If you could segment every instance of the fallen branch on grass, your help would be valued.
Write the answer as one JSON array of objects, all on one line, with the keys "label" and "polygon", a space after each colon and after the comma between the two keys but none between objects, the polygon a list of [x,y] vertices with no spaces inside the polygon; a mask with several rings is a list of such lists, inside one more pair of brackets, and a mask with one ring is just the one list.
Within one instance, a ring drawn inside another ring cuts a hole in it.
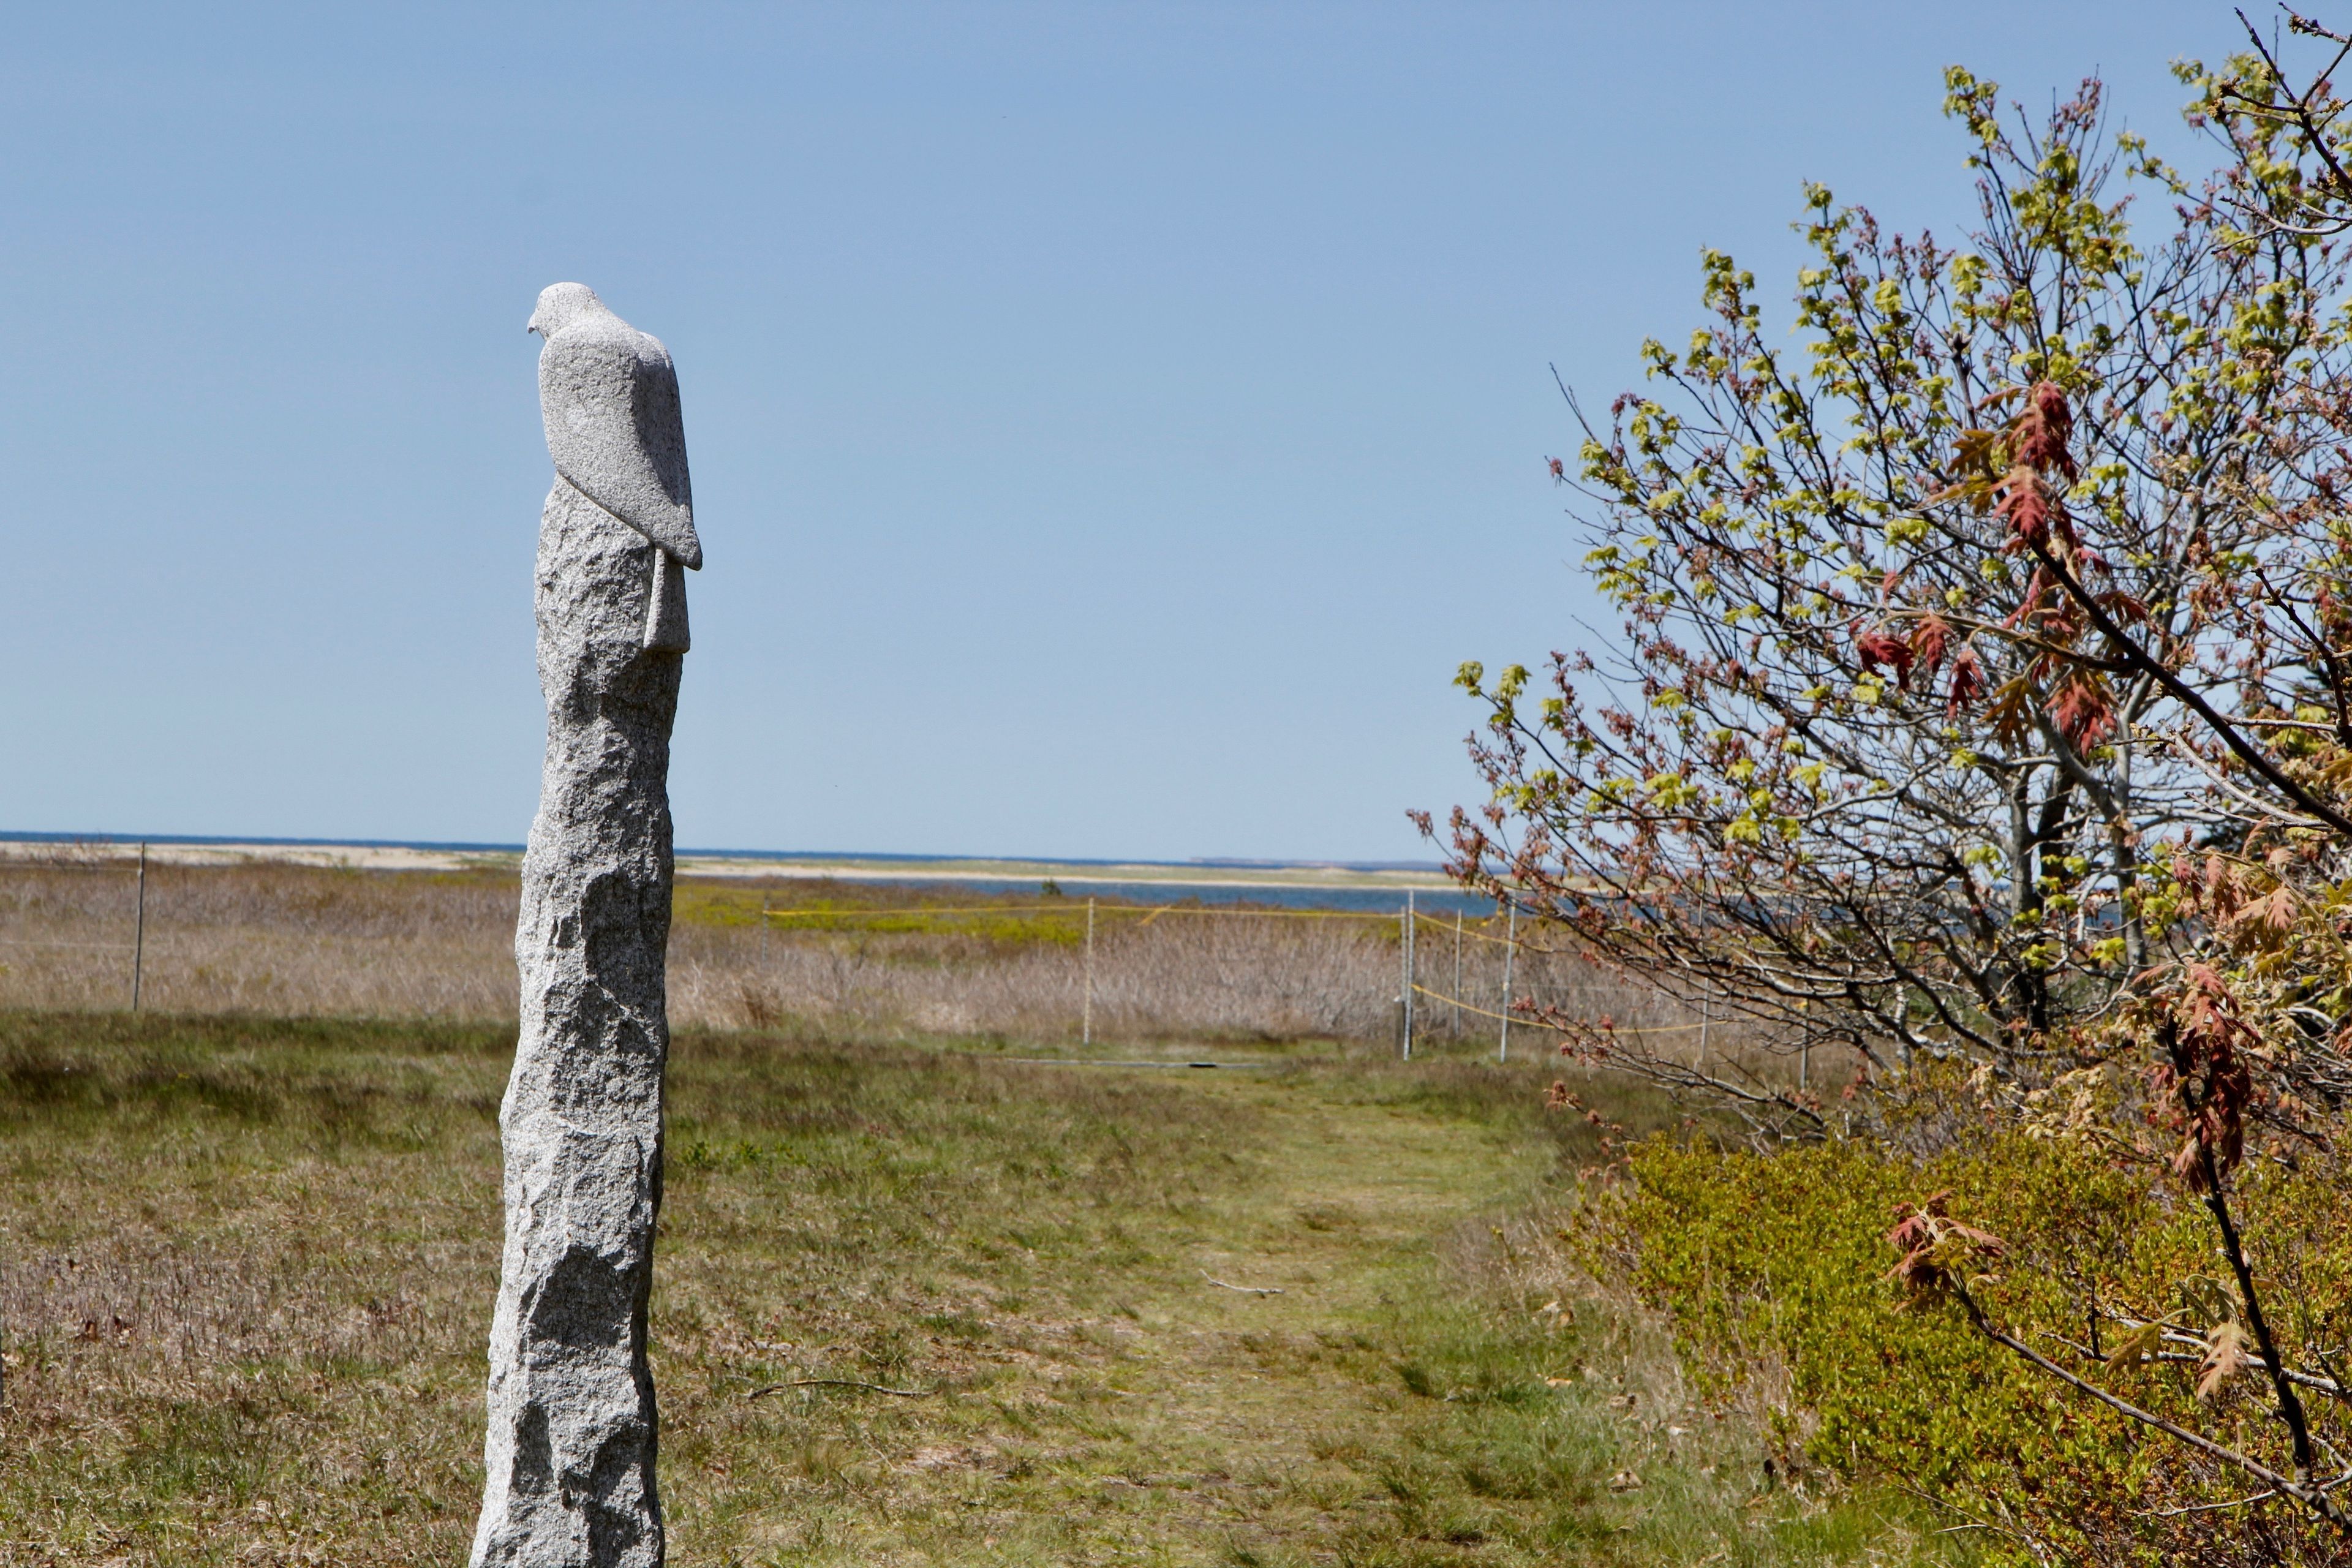
[{"label": "fallen branch on grass", "polygon": [[1202,1270],[1202,1278],[1214,1286],[1239,1293],[1259,1296],[1279,1295],[1285,1293],[1280,1288],[1253,1287],[1233,1284],[1213,1278]]},{"label": "fallen branch on grass", "polygon": [[768,1385],[753,1391],[746,1397],[755,1399],[788,1389],[824,1386],[853,1388],[899,1397],[913,1398],[929,1396],[938,1390],[910,1390],[893,1388],[857,1380],[829,1378],[804,1378]]}]

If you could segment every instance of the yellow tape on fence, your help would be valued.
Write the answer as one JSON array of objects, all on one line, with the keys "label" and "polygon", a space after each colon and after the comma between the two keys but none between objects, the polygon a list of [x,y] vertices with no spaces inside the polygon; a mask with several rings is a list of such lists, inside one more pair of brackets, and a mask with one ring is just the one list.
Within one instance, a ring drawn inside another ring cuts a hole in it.
[{"label": "yellow tape on fence", "polygon": [[[1398,912],[1370,910],[1267,909],[1241,909],[1225,907],[1167,905],[1150,908],[1130,905],[1097,906],[1097,914],[1102,917],[1144,914],[1146,925],[1163,915],[1255,919],[1359,920],[1386,922],[1398,919]],[[1076,912],[1084,913],[1084,905],[1079,905]]]},{"label": "yellow tape on fence", "polygon": [[1072,909],[1002,905],[965,907],[926,907],[894,909],[783,909],[762,910],[763,918],[776,920],[797,918],[825,919],[906,917],[919,915],[1070,915],[1082,917],[1086,912],[1084,905]]},{"label": "yellow tape on fence", "polygon": [[[1544,1027],[1557,1032],[1567,1033],[1560,1026],[1530,1016],[1502,1014],[1435,991],[1416,983],[1412,986],[1413,992],[1435,1001],[1459,1007],[1484,1016],[1521,1026]],[[1681,1026],[1616,1026],[1610,1032],[1642,1035],[1683,1033],[1710,1027],[1714,1020]]]},{"label": "yellow tape on fence", "polygon": [[[776,909],[761,911],[769,920],[890,918],[944,915],[996,915],[1011,917],[1085,917],[1087,911],[1085,902],[1071,905],[1004,905],[958,907],[917,907],[888,909]],[[1328,919],[1391,921],[1399,918],[1393,912],[1349,910],[1194,908],[1172,905],[1150,908],[1123,905],[1096,907],[1097,919],[1141,915],[1146,925],[1163,915],[1208,916],[1250,919]]]},{"label": "yellow tape on fence", "polygon": [[1412,987],[1415,993],[1439,1002],[1460,1007],[1466,1011],[1500,1021],[1528,1026],[1547,1027],[1560,1033],[1557,1026],[1543,1023],[1537,1019],[1499,1013],[1434,991],[1417,983]]},{"label": "yellow tape on fence", "polygon": [[[1442,916],[1415,912],[1416,927],[1424,922],[1434,926],[1443,933],[1454,933],[1496,945],[1514,946],[1527,940],[1527,931],[1538,917],[1528,916],[1518,934],[1500,936],[1488,934],[1466,924],[1458,927],[1446,922]],[[1500,917],[1481,916],[1481,923],[1490,921]]]}]

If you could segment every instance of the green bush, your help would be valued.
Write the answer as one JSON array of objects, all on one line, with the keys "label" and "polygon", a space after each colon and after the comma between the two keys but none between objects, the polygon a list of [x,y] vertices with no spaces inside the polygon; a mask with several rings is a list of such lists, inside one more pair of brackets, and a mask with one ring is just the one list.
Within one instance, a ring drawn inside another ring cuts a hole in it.
[{"label": "green bush", "polygon": [[[1951,1213],[2009,1244],[1976,1293],[1994,1321],[2103,1388],[2284,1467],[2284,1438],[2258,1365],[2241,1370],[2199,1407],[2196,1357],[2115,1366],[2116,1325],[2092,1326],[2092,1311],[2173,1321],[2197,1333],[2217,1304],[2215,1237],[2206,1211],[2129,1164],[2080,1144],[1988,1134],[1960,1151],[1919,1162],[1856,1142],[1761,1154],[1658,1138],[1634,1150],[1628,1180],[1590,1208],[1586,1240],[1674,1321],[1679,1345],[1711,1399],[1760,1399],[1784,1461],[1916,1489],[1980,1532],[1991,1561],[2126,1563],[2335,1561],[2342,1543],[2277,1502],[2182,1513],[2260,1490],[2144,1425],[2086,1398],[1975,1332],[1954,1302],[1909,1297],[1887,1278],[1895,1257],[1885,1237],[1900,1205],[1948,1190]],[[2336,1345],[2352,1276],[2352,1207],[2331,1173],[2268,1163],[2244,1171],[2235,1198],[2291,1351]],[[2341,1448],[2352,1442],[2336,1404],[2311,1400],[2314,1423]]]}]

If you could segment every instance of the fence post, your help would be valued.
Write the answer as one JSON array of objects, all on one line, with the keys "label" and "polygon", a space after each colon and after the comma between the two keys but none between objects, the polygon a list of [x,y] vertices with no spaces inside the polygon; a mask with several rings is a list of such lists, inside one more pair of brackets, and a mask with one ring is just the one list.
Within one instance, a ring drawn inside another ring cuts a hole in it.
[{"label": "fence post", "polygon": [[131,1010],[135,1013],[140,1010],[143,968],[144,894],[146,882],[148,846],[143,842],[140,846],[137,873],[137,890],[134,931],[134,962],[131,994]]},{"label": "fence post", "polygon": [[1457,908],[1455,924],[1454,952],[1454,972],[1452,992],[1452,1034],[1457,1040],[1463,1032],[1462,987],[1462,972],[1464,921],[1463,912]]},{"label": "fence post", "polygon": [[1499,1011],[1502,1015],[1499,1030],[1498,1062],[1507,1062],[1507,1049],[1511,985],[1516,948],[1516,904],[1507,904],[1507,946]]},{"label": "fence post", "polygon": [[1409,1060],[1412,1055],[1414,1016],[1414,894],[1409,889],[1402,918],[1402,960],[1403,975],[1402,998],[1402,1058]]},{"label": "fence post", "polygon": [[1091,896],[1087,901],[1084,967],[1084,999],[1082,1006],[1082,1046],[1091,1046],[1091,1005],[1094,949],[1096,899]]}]

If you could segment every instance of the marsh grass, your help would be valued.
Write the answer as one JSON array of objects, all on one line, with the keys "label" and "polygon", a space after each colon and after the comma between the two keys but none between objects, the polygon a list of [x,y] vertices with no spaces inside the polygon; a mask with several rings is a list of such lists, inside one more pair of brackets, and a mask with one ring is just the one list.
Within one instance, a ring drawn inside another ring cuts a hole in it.
[{"label": "marsh grass", "polygon": [[[655,1333],[674,1561],[683,1564],[1810,1563],[1913,1550],[1906,1527],[1853,1499],[1805,1499],[1763,1486],[1758,1429],[1698,1409],[1649,1321],[1581,1282],[1557,1235],[1591,1130],[1536,1110],[1543,1068],[1318,1054],[1270,1071],[1212,1073],[1029,1066],[912,1045],[688,1032],[677,1041]],[[0,1564],[451,1563],[462,1560],[479,1481],[480,1383],[498,1248],[496,1105],[512,1040],[498,1026],[277,1019],[0,1014],[0,1306],[6,1342],[0,1439]],[[1637,1125],[1664,1121],[1665,1108],[1626,1093],[1607,1101]],[[833,1385],[756,1391],[814,1377],[914,1390],[911,1399]]]},{"label": "marsh grass", "polygon": [[[670,1016],[679,1026],[787,1030],[869,1038],[956,1034],[1065,1043],[1078,1037],[1087,992],[1084,900],[976,894],[967,888],[692,878],[677,883],[670,954]],[[155,1011],[500,1021],[514,1017],[516,873],[509,863],[450,872],[367,871],[258,861],[212,865],[156,861],[148,870],[142,1001]],[[1402,977],[1394,919],[1188,903],[1160,909],[1102,901],[1093,967],[1093,1036],[1108,1043],[1391,1041]],[[109,1010],[128,1005],[136,901],[131,861],[98,851],[0,860],[0,1007]],[[1598,973],[1535,942],[1521,947],[1510,991],[1627,1026],[1688,1024],[1664,998]],[[1493,1012],[1503,1005],[1503,952],[1493,922],[1468,921],[1458,943],[1449,924],[1422,924],[1420,984]],[[1423,1040],[1467,1048],[1495,1039],[1494,1019],[1423,997],[1417,1016]],[[1539,1031],[1522,1030],[1522,1050],[1539,1046]]]}]

